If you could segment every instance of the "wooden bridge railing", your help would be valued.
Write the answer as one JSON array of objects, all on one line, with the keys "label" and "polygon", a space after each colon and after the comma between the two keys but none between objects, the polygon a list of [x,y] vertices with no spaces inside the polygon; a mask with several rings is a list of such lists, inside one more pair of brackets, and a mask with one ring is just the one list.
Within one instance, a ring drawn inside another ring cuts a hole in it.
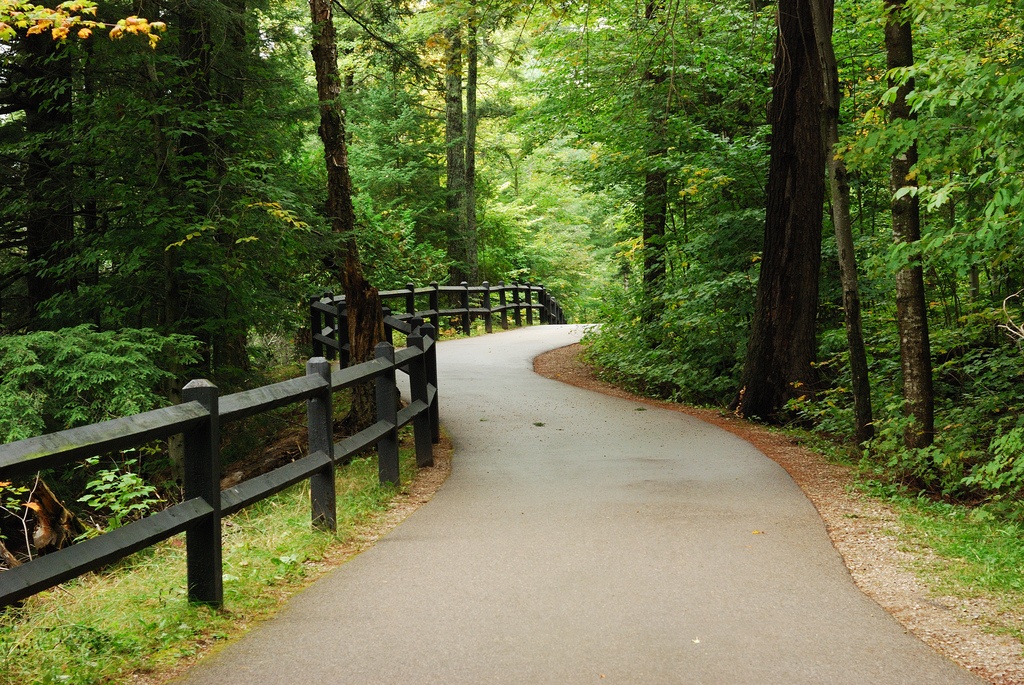
[{"label": "wooden bridge railing", "polygon": [[[315,526],[332,530],[336,528],[335,463],[377,444],[380,482],[399,483],[398,428],[413,423],[417,465],[430,466],[433,462],[432,444],[439,441],[435,328],[415,318],[407,322],[407,347],[397,352],[389,343],[379,343],[374,360],[332,372],[329,361],[318,355],[308,361],[305,376],[221,397],[215,384],[199,379],[185,385],[181,404],[109,421],[0,445],[0,481],[29,476],[43,469],[59,467],[90,456],[126,449],[181,433],[185,436],[184,501],[155,514],[0,573],[0,606],[5,606],[100,567],[184,531],[186,539],[188,597],[194,602],[220,606],[223,600],[221,556],[221,518],[268,497],[301,480],[310,480],[312,520]],[[300,401],[307,402],[308,456],[221,492],[220,426]],[[332,392],[370,381],[376,383],[377,421],[372,426],[335,444],[333,440]],[[405,409],[397,410],[396,370],[400,369],[409,373],[412,401]]]},{"label": "wooden bridge railing", "polygon": [[[385,305],[385,325],[389,341],[393,341],[393,330],[407,332],[408,322],[414,319],[430,320],[435,329],[440,330],[440,318],[458,318],[460,331],[469,336],[473,318],[483,318],[486,333],[492,333],[494,317],[498,317],[500,326],[508,330],[510,316],[515,326],[522,326],[525,315],[526,325],[533,325],[536,317],[541,324],[565,324],[566,320],[562,307],[543,285],[513,283],[507,286],[503,281],[492,287],[487,281],[479,286],[471,286],[465,282],[457,286],[442,286],[435,282],[426,287],[417,287],[410,282],[404,289],[381,291],[380,295]],[[339,355],[343,367],[348,365],[348,330],[345,321],[345,297],[327,293],[311,300],[310,315],[314,354],[332,359]],[[460,306],[441,308],[443,294],[458,302]],[[390,301],[399,301],[398,306],[388,307]]]}]

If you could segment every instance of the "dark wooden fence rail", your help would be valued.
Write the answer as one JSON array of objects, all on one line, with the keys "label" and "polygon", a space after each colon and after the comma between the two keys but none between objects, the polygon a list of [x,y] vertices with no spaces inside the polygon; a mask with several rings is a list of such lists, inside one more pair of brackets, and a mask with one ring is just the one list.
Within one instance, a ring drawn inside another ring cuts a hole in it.
[{"label": "dark wooden fence rail", "polygon": [[[492,333],[494,317],[498,317],[500,327],[508,330],[510,314],[515,326],[522,326],[524,318],[527,325],[533,325],[536,317],[541,324],[565,324],[566,320],[562,307],[543,285],[513,283],[507,286],[503,281],[492,287],[487,281],[479,286],[471,286],[465,282],[456,286],[442,286],[435,282],[426,287],[417,287],[410,282],[405,288],[379,292],[385,307],[385,323],[389,341],[393,340],[393,330],[403,331],[411,319],[429,320],[438,331],[441,318],[458,318],[460,332],[470,336],[472,321],[476,318],[483,318],[486,333]],[[345,322],[345,297],[326,293],[310,302],[310,315],[314,354],[332,359],[339,355],[343,367],[348,365],[348,331]],[[445,299],[458,302],[458,306],[441,308]],[[397,306],[387,306],[391,301],[398,301]]]},{"label": "dark wooden fence rail", "polygon": [[[186,537],[188,597],[191,601],[214,605],[222,604],[221,518],[278,492],[295,483],[309,478],[313,526],[334,530],[336,526],[334,464],[376,443],[381,482],[399,483],[398,428],[413,423],[418,466],[433,464],[432,444],[438,441],[435,327],[414,318],[402,324],[408,335],[406,348],[396,352],[389,343],[378,344],[374,360],[332,372],[329,361],[318,355],[309,360],[305,376],[219,398],[217,387],[203,379],[185,385],[182,404],[0,446],[0,481],[29,476],[40,470],[62,466],[84,458],[133,447],[183,432],[185,439],[184,501],[140,520],[0,573],[0,606],[7,605],[122,558],[183,531]],[[308,456],[221,492],[220,426],[300,401],[306,401],[309,438]],[[332,392],[373,380],[377,388],[377,423],[337,444],[333,442]],[[398,412],[395,373],[399,368],[410,375],[411,404]]]}]

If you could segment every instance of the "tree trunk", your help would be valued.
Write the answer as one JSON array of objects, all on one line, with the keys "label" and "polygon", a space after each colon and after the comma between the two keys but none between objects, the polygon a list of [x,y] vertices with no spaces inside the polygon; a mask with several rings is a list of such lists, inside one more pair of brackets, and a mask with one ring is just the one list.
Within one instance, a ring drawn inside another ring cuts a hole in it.
[{"label": "tree trunk", "polygon": [[444,31],[448,41],[446,52],[445,81],[446,88],[445,139],[447,154],[447,196],[446,203],[449,219],[448,256],[452,263],[449,271],[451,283],[456,284],[470,279],[469,246],[467,240],[466,213],[466,156],[462,96],[462,53],[461,28],[457,25]]},{"label": "tree trunk", "polygon": [[850,361],[855,414],[855,430],[858,443],[865,443],[873,437],[874,433],[867,360],[862,328],[860,297],[850,209],[850,188],[844,160],[836,155],[836,147],[839,141],[838,123],[841,97],[836,60],[832,40],[834,17],[834,0],[811,0],[819,54],[822,64],[824,105],[823,134],[831,196],[832,218],[838,249],[840,277],[843,293],[843,303]]},{"label": "tree trunk", "polygon": [[810,0],[780,0],[778,7],[778,29],[774,60],[773,93],[770,113],[772,128],[764,246],[751,333],[739,394],[733,405],[741,416],[774,419],[788,400],[813,391],[816,378],[812,367],[816,354],[815,332],[820,262],[825,156],[821,132],[822,74],[813,28]]},{"label": "tree trunk", "polygon": [[[914,424],[904,436],[908,448],[923,447],[931,444],[934,432],[934,404],[929,335],[921,258],[917,254],[896,275],[897,322],[899,327],[904,397],[908,414],[914,418]],[[910,174],[917,161],[917,144],[911,144],[909,148],[894,155],[891,162],[890,181],[893,233],[894,242],[914,245],[920,241],[920,211],[918,198],[912,193],[896,198],[901,188],[917,186]],[[910,66],[914,63],[911,24],[905,14],[905,0],[886,0],[887,17],[885,35],[888,69]],[[889,106],[889,119],[894,123],[916,118],[907,101],[907,95],[916,87],[912,78],[898,88],[895,98]]]},{"label": "tree trunk", "polygon": [[[330,0],[310,0],[313,35],[312,55],[315,67],[320,114],[319,134],[323,143],[327,175],[327,213],[330,219],[333,233],[341,239],[343,247],[340,278],[346,298],[351,362],[359,363],[373,358],[375,345],[384,339],[381,303],[377,289],[370,285],[364,276],[354,235],[355,221],[352,199],[352,187],[348,164],[344,109],[340,101],[341,80],[338,68],[336,36]],[[347,428],[355,432],[375,423],[375,397],[373,384],[363,384],[353,389],[351,410],[346,420]]]},{"label": "tree trunk", "polygon": [[467,274],[466,281],[476,284],[480,281],[477,235],[475,188],[476,168],[477,99],[478,43],[479,17],[475,0],[470,0],[470,5],[467,24],[467,49],[466,118],[465,183],[465,235]]},{"label": "tree trunk", "polygon": [[[668,176],[662,164],[667,153],[666,133],[667,123],[667,104],[661,86],[665,80],[665,73],[648,68],[642,77],[649,90],[648,133],[649,139],[646,152],[648,169],[645,174],[643,197],[643,255],[644,259],[643,284],[648,308],[644,315],[649,321],[657,318],[657,305],[662,292],[666,273],[666,248],[665,241],[667,206]],[[660,5],[654,0],[649,0],[645,9],[645,17],[648,22],[655,21]]]}]

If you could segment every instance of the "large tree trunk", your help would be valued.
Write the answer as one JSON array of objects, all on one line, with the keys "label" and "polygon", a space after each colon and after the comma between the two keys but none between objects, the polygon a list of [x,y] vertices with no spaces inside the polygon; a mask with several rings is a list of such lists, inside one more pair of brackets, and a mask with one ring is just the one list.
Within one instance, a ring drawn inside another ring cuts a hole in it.
[{"label": "large tree trunk", "polygon": [[[910,263],[896,273],[897,322],[899,326],[904,397],[908,414],[914,417],[915,423],[904,437],[909,448],[929,446],[933,440],[934,420],[931,357],[922,266],[919,254],[911,258]],[[890,173],[890,189],[893,195],[892,206],[893,237],[896,243],[915,244],[920,240],[920,212],[918,198],[910,193],[896,197],[901,188],[917,186],[910,174],[917,161],[916,143],[892,157]],[[887,17],[885,35],[888,69],[913,65],[912,27],[905,15],[904,0],[886,0]],[[916,87],[912,79],[898,88],[895,98],[889,106],[889,118],[894,123],[916,118],[907,101],[907,95]]]},{"label": "large tree trunk", "polygon": [[[352,200],[352,188],[347,156],[344,110],[340,101],[341,80],[338,68],[336,37],[330,0],[310,0],[313,35],[312,55],[315,67],[320,114],[319,132],[324,148],[328,188],[326,209],[331,222],[333,233],[341,239],[343,248],[340,260],[342,267],[340,278],[346,298],[351,361],[358,364],[373,358],[375,345],[384,339],[381,303],[377,289],[370,285],[364,276],[354,235],[355,221]],[[372,384],[363,384],[353,389],[352,404],[346,427],[351,431],[361,430],[375,422],[375,394]]]},{"label": "large tree trunk", "polygon": [[740,416],[774,419],[789,399],[812,392],[816,380],[812,365],[817,355],[815,334],[821,243],[825,156],[821,132],[822,74],[813,27],[810,0],[780,0],[778,7],[778,29],[774,60],[773,95],[770,114],[772,127],[764,248],[751,333],[740,389],[734,405]]},{"label": "large tree trunk", "polygon": [[475,0],[471,0],[467,22],[467,42],[466,123],[465,176],[465,225],[464,229],[466,252],[466,280],[471,283],[479,283],[479,268],[476,215],[475,181],[476,177],[476,139],[478,118],[477,113],[478,46],[479,17]]},{"label": "large tree trunk", "polygon": [[470,260],[466,221],[466,159],[462,96],[462,52],[461,27],[457,24],[452,28],[446,29],[445,34],[448,42],[446,50],[445,79],[446,92],[445,127],[447,186],[447,207],[449,219],[448,256],[452,263],[449,271],[451,283],[456,284],[470,279]]},{"label": "large tree trunk", "polygon": [[874,433],[867,360],[862,328],[860,297],[850,209],[850,188],[844,160],[835,154],[839,139],[838,123],[841,97],[837,65],[832,40],[834,17],[834,0],[811,0],[818,48],[822,64],[824,105],[823,112],[823,134],[831,196],[832,219],[838,248],[840,277],[843,293],[843,303],[850,361],[855,414],[855,428],[858,444],[872,439]]}]

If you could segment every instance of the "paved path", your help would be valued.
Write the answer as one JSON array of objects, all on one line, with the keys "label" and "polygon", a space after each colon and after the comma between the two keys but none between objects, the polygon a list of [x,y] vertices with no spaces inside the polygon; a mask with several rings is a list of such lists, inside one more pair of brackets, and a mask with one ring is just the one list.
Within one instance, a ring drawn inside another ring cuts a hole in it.
[{"label": "paved path", "polygon": [[546,326],[441,344],[439,348],[442,418],[457,447],[452,475],[435,497],[377,544],[293,599],[279,616],[193,669],[183,681],[189,684],[446,684],[759,684],[941,685],[982,682],[926,647],[855,588],[813,507],[783,470],[741,439],[690,417],[575,388],[533,375],[530,360],[537,354],[578,340],[578,327]]}]

